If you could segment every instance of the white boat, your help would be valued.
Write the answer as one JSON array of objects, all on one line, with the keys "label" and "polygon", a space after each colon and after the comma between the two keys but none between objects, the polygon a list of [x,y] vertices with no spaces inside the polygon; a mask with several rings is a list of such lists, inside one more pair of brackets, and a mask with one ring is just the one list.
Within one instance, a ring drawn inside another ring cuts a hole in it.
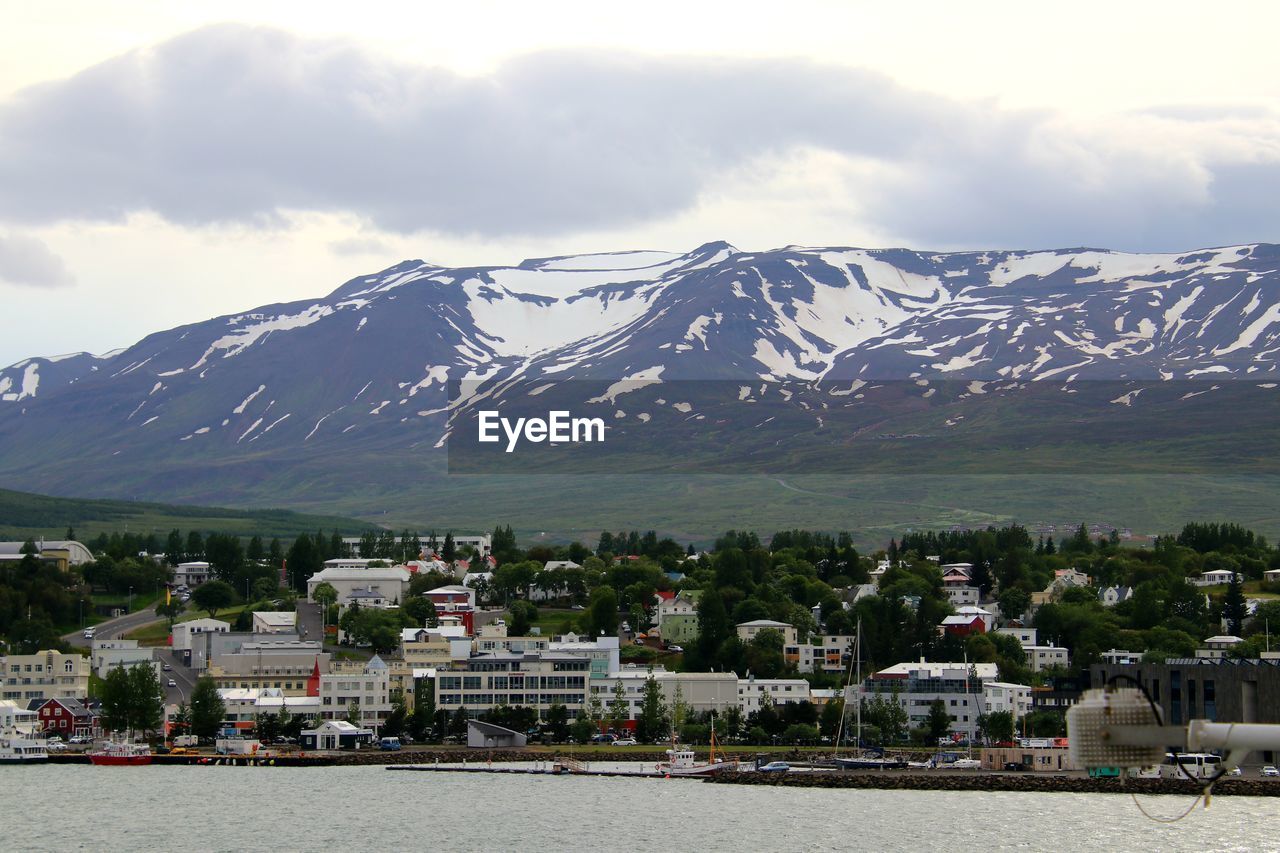
[{"label": "white boat", "polygon": [[46,739],[34,737],[10,728],[0,732],[0,762],[9,763],[19,763],[47,761],[49,756]]},{"label": "white boat", "polygon": [[46,739],[40,737],[40,726],[37,713],[20,707],[9,699],[0,704],[0,762],[10,763],[44,762],[49,756]]},{"label": "white boat", "polygon": [[707,761],[699,761],[692,749],[679,748],[676,741],[676,733],[672,731],[672,747],[666,751],[669,760],[657,764],[657,770],[668,776],[706,776],[728,771],[736,771],[742,768],[737,760],[724,760],[716,757],[716,739],[713,717],[710,734],[710,754]]}]

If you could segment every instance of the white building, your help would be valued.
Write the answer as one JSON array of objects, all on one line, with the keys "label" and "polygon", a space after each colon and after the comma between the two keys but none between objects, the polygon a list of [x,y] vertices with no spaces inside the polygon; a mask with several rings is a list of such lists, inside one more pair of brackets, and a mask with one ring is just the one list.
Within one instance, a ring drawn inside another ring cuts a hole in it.
[{"label": "white building", "polygon": [[1018,640],[1019,644],[1024,647],[1037,645],[1037,639],[1038,629],[1031,627],[1003,627],[996,630],[994,633],[1011,636]]},{"label": "white building", "polygon": [[[196,652],[204,652],[206,648],[206,634],[215,633],[228,633],[231,627],[229,623],[219,620],[207,618],[202,618],[183,622],[175,623],[172,633],[173,641],[172,648],[176,651],[191,651],[193,666],[197,657]],[[201,669],[205,665],[201,657]]]},{"label": "white building", "polygon": [[[337,602],[344,605],[353,600],[353,592],[376,593],[379,599],[395,606],[405,599],[412,573],[401,567],[384,568],[327,568],[311,576],[307,582],[308,600],[314,602],[314,590],[322,583],[329,583],[337,593]],[[363,599],[360,606],[365,606]]]},{"label": "white building", "polygon": [[178,586],[196,587],[210,580],[210,563],[202,561],[193,561],[178,564],[174,571],[174,583]]},{"label": "white building", "polygon": [[[672,673],[659,665],[652,669],[652,675],[661,692],[668,711],[672,708],[678,691],[682,700],[692,713],[719,712],[738,704],[738,679],[734,673],[688,672]],[[628,719],[636,719],[640,713],[646,684],[651,673],[648,667],[629,664],[604,677],[591,682],[591,692],[606,711],[615,698],[615,691],[618,684],[622,685],[628,708]]]},{"label": "white building", "polygon": [[1068,668],[1070,664],[1069,652],[1066,648],[1050,645],[1040,645],[1022,646],[1026,657],[1027,665],[1035,672],[1054,667]]},{"label": "white building", "polygon": [[376,655],[364,665],[353,662],[331,662],[331,672],[320,676],[319,694],[320,702],[320,718],[326,720],[347,720],[353,706],[358,706],[359,720],[353,722],[375,731],[385,720],[392,710],[388,666]]},{"label": "white building", "polygon": [[766,619],[761,619],[737,624],[736,629],[738,637],[745,643],[751,642],[762,630],[774,630],[783,635],[784,647],[798,645],[796,628],[787,623]]},{"label": "white building", "polygon": [[784,646],[784,660],[790,665],[794,665],[799,672],[807,673],[817,671],[840,673],[848,669],[856,638],[852,635],[812,635],[807,643]]},{"label": "white building", "polygon": [[991,681],[983,683],[983,700],[986,713],[1009,712],[1016,721],[1026,716],[1032,710],[1032,688],[1026,685],[995,681]]},{"label": "white building", "polygon": [[810,686],[805,679],[766,679],[753,677],[737,679],[737,688],[739,706],[744,716],[761,709],[767,701],[775,705],[811,701]]},{"label": "white building", "polygon": [[0,673],[3,677],[3,694],[0,698],[12,700],[20,704],[28,704],[33,700],[47,700],[52,698],[87,699],[91,666],[89,658],[73,653],[66,654],[51,650],[43,650],[33,654],[0,657]]},{"label": "white building", "polygon": [[536,709],[542,718],[553,703],[565,706],[571,719],[576,718],[586,704],[589,694],[591,661],[585,657],[548,651],[519,654],[508,652],[472,655],[460,671],[438,672],[435,684],[437,708],[452,712],[462,706],[472,715],[504,705],[513,706],[519,705]]},{"label": "white building", "polygon": [[297,613],[292,611],[285,612],[280,611],[253,612],[252,623],[252,632],[256,634],[295,634],[297,626]]},{"label": "white building", "polygon": [[138,640],[97,640],[93,642],[91,655],[94,674],[99,678],[105,679],[112,669],[120,667],[130,668],[139,664],[150,665],[155,672],[157,679],[161,678],[161,663],[155,658],[155,649],[148,647],[139,647]]},{"label": "white building", "polygon": [[1202,573],[1201,577],[1195,581],[1195,585],[1200,586],[1208,586],[1229,584],[1232,580],[1233,576],[1242,582],[1244,577],[1238,573],[1234,573],[1229,570],[1210,570]]}]

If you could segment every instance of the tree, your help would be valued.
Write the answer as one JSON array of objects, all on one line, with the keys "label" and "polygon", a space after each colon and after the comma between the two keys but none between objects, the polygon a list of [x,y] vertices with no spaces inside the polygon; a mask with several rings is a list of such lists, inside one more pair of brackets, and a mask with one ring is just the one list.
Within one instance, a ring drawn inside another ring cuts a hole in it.
[{"label": "tree", "polygon": [[952,720],[942,699],[935,699],[930,705],[929,711],[924,726],[928,734],[930,744],[937,744],[939,740],[948,734],[951,729]]},{"label": "tree", "polygon": [[592,592],[588,611],[591,634],[597,636],[616,636],[618,628],[618,602],[617,595],[613,588],[603,584]]},{"label": "tree", "polygon": [[567,739],[569,732],[569,724],[568,711],[565,705],[558,703],[553,703],[547,710],[545,719],[548,733],[553,742],[562,743]]},{"label": "tree", "polygon": [[1019,619],[1030,605],[1030,595],[1024,590],[1018,587],[1012,587],[1002,590],[998,598],[1001,613],[1005,619]]},{"label": "tree", "polygon": [[271,713],[256,714],[255,721],[255,735],[264,743],[272,743],[280,737],[282,732],[282,725],[278,715]]},{"label": "tree", "polygon": [[528,601],[518,600],[512,603],[510,610],[511,621],[508,632],[510,636],[524,636],[528,635],[533,622],[537,619],[538,612],[536,607]]},{"label": "tree", "polygon": [[625,724],[630,718],[630,705],[621,678],[614,685],[612,698],[608,706],[606,720],[610,731],[617,732],[621,731]]},{"label": "tree", "polygon": [[1007,711],[998,711],[978,716],[978,732],[989,742],[997,743],[1012,741],[1014,736],[1015,721],[1011,712]]},{"label": "tree", "polygon": [[155,609],[157,614],[166,618],[170,632],[173,626],[177,619],[185,610],[185,605],[180,601],[171,599],[168,603],[162,602],[157,605]]},{"label": "tree", "polygon": [[316,586],[312,593],[312,598],[326,608],[332,605],[337,600],[338,594],[336,588],[331,584],[327,582],[322,582]]},{"label": "tree", "polygon": [[216,618],[217,612],[232,605],[236,598],[234,590],[229,584],[218,580],[211,580],[199,586],[192,592],[191,599],[196,606],[208,612],[211,618]]},{"label": "tree", "polygon": [[1227,634],[1234,636],[1242,636],[1243,625],[1247,612],[1247,608],[1240,580],[1239,574],[1233,573],[1227,587],[1224,602],[1222,615],[1227,624]]},{"label": "tree", "polygon": [[191,725],[192,733],[201,739],[208,740],[216,736],[226,716],[225,706],[212,679],[206,676],[198,679],[192,693],[190,703]]},{"label": "tree", "polygon": [[457,550],[452,531],[447,531],[441,550],[441,556],[445,562],[452,562],[457,556]]},{"label": "tree", "polygon": [[665,738],[669,729],[666,704],[659,685],[651,671],[644,685],[640,709],[636,722],[637,740],[644,742],[652,742]]}]

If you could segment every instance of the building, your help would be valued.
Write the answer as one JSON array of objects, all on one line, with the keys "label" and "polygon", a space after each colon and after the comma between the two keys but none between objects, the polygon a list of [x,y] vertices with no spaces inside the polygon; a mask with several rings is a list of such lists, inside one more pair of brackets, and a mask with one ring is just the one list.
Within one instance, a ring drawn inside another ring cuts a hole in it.
[{"label": "building", "polygon": [[787,663],[796,667],[799,672],[807,673],[817,671],[832,673],[841,673],[847,670],[852,656],[856,638],[852,635],[813,635],[807,643],[784,646],[784,658]]},{"label": "building", "polygon": [[209,562],[199,561],[178,563],[173,572],[175,585],[193,588],[207,582],[210,578],[211,569]]},{"label": "building", "polygon": [[[696,613],[697,603],[701,590],[683,590],[679,592],[659,592],[655,594],[654,624],[661,629],[665,629],[667,620],[673,617],[694,616],[696,621]],[[667,632],[663,630],[663,638],[667,639]]]},{"label": "building", "polygon": [[177,652],[183,652],[186,665],[202,669],[207,665],[209,634],[226,633],[230,632],[230,623],[215,619],[203,618],[175,623],[172,632],[172,649]]},{"label": "building", "polygon": [[1029,714],[1032,706],[1032,687],[1025,685],[995,681],[983,682],[983,700],[985,713],[1009,712],[1015,722]]},{"label": "building", "polygon": [[1066,669],[1070,667],[1070,657],[1067,648],[1050,645],[1024,645],[1023,650],[1026,656],[1027,665],[1034,672],[1038,672],[1055,667]]},{"label": "building", "polygon": [[1051,772],[1055,773],[1082,769],[1071,761],[1067,745],[1038,747],[1026,746],[990,747],[981,749],[981,765],[986,770],[1003,770],[1007,764],[1019,764],[1023,770],[1034,772]]},{"label": "building", "polygon": [[49,733],[56,733],[65,739],[74,736],[87,736],[96,737],[102,734],[97,711],[86,703],[76,699],[63,697],[49,699],[35,709],[42,731]]},{"label": "building", "polygon": [[[80,566],[93,561],[94,556],[87,546],[75,540],[54,540],[36,539],[34,541],[39,559],[55,564],[60,570],[65,571],[70,567]],[[21,552],[26,542],[20,541],[0,541],[0,563],[20,562],[25,555]]]},{"label": "building", "polygon": [[668,709],[673,706],[678,691],[681,699],[692,712],[701,713],[712,711],[722,712],[727,708],[738,704],[738,679],[734,673],[688,672],[671,672],[660,666],[650,668],[628,663],[604,678],[591,682],[591,692],[606,710],[616,697],[615,692],[620,684],[628,709],[628,720],[634,721],[640,713],[646,684],[651,675],[659,688]]},{"label": "building", "polygon": [[[311,576],[307,581],[308,601],[315,602],[314,591],[321,583],[329,583],[337,593],[337,603],[344,605],[353,600],[353,594],[358,590],[364,593],[377,593],[379,598],[390,606],[398,605],[406,596],[412,573],[402,567],[382,568],[327,568]],[[365,601],[361,601],[361,606],[365,606]]]},{"label": "building", "polygon": [[140,647],[137,640],[98,640],[94,639],[91,655],[93,672],[99,678],[105,679],[111,670],[118,667],[128,668],[141,664],[151,666],[155,672],[157,679],[161,678],[161,663],[156,659],[154,647]]},{"label": "building", "polygon": [[[491,536],[486,534],[477,535],[452,533],[455,546],[460,549],[465,547],[470,548],[483,555],[487,555],[491,550]],[[349,551],[353,553],[358,553],[361,537],[344,537],[342,541]],[[438,542],[443,544],[444,536],[437,536]],[[424,548],[428,542],[423,538]]]},{"label": "building", "polygon": [[744,716],[761,709],[767,704],[775,705],[811,701],[810,686],[808,682],[802,679],[765,679],[752,677],[737,679],[738,704]]},{"label": "building", "polygon": [[1195,653],[1196,658],[1217,659],[1226,658],[1237,645],[1245,641],[1241,637],[1230,635],[1219,635],[1205,639],[1201,648],[1197,649]]},{"label": "building", "polygon": [[676,614],[666,616],[661,625],[656,628],[664,644],[686,647],[694,643],[698,639],[699,631],[698,616],[694,614]]},{"label": "building", "polygon": [[467,744],[469,748],[524,748],[527,744],[527,735],[496,725],[469,718],[467,724]]},{"label": "building", "polygon": [[1206,586],[1223,585],[1231,583],[1233,577],[1242,582],[1243,582],[1243,575],[1228,570],[1222,569],[1220,570],[1212,570],[1203,572],[1200,578],[1194,581],[1195,586]]},{"label": "building", "polygon": [[[977,663],[967,666],[957,663],[918,662],[898,664],[876,673],[863,682],[862,691],[864,697],[875,695],[891,701],[895,696],[899,704],[907,714],[910,728],[926,725],[931,708],[936,700],[942,702],[952,720],[951,733],[956,738],[974,740],[978,734],[978,719],[986,710],[986,684],[997,679],[997,665],[993,663]],[[995,690],[993,699],[1001,695]]]},{"label": "building", "polygon": [[1011,626],[1007,626],[996,629],[995,633],[1014,637],[1022,647],[1033,646],[1037,644],[1038,630],[1033,627]]},{"label": "building", "polygon": [[206,674],[222,689],[280,689],[286,697],[306,695],[308,691],[308,680],[317,666],[327,672],[330,664],[330,653],[322,651],[320,642],[305,641],[286,635],[216,634],[210,645],[211,654]]},{"label": "building", "polygon": [[1126,586],[1111,586],[1100,591],[1099,595],[1099,599],[1103,606],[1109,607],[1113,607],[1117,604],[1127,600],[1133,595],[1133,588]]},{"label": "building", "polygon": [[91,664],[89,658],[76,653],[66,654],[51,650],[43,650],[34,654],[0,657],[0,670],[3,674],[3,694],[0,698],[9,699],[28,706],[35,700],[45,701],[54,698],[67,698],[83,700],[87,698]]},{"label": "building", "polygon": [[354,662],[332,662],[330,673],[319,675],[320,718],[326,720],[349,720],[353,707],[357,708],[359,726],[376,731],[390,714],[392,709],[389,667],[376,655],[366,663]]},{"label": "building", "polygon": [[750,642],[763,630],[773,630],[779,632],[783,637],[783,647],[798,645],[797,629],[786,623],[765,619],[761,619],[737,624],[736,629],[738,637],[745,643]]},{"label": "building", "polygon": [[593,681],[604,678],[620,669],[620,642],[618,636],[603,636],[593,639],[571,633],[553,638],[547,646],[548,652],[576,655],[590,660],[590,676]]},{"label": "building", "polygon": [[591,661],[581,656],[548,651],[523,653],[503,652],[472,655],[460,671],[438,672],[435,682],[437,709],[453,712],[462,707],[472,715],[504,705],[534,707],[542,718],[551,704],[565,705],[571,719],[576,717],[586,704],[589,694]]},{"label": "building", "polygon": [[344,720],[326,720],[315,727],[301,732],[299,743],[303,750],[326,750],[357,749],[370,746],[376,734],[371,729],[357,727]]},{"label": "building", "polygon": [[293,611],[265,611],[263,612],[254,612],[252,618],[252,633],[257,634],[296,634],[297,626],[297,614]]},{"label": "building", "polygon": [[[1183,726],[1195,719],[1224,722],[1280,724],[1280,659],[1194,658],[1171,658],[1159,663],[1115,664],[1102,663],[1090,666],[1089,685],[1100,689],[1116,676],[1127,676],[1136,680],[1145,688],[1161,711],[1166,725]],[[1260,763],[1275,763],[1280,759],[1275,752],[1262,752]]]}]

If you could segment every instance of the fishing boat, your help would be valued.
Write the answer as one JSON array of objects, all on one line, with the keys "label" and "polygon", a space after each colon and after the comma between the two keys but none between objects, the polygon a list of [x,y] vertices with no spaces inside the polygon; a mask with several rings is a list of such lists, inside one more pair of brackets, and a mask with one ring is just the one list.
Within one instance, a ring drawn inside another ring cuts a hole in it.
[{"label": "fishing boat", "polygon": [[148,765],[152,763],[152,755],[149,745],[115,742],[108,742],[101,751],[88,753],[91,764],[107,766],[135,766]]},{"label": "fishing boat", "polygon": [[707,761],[699,761],[693,749],[679,748],[675,731],[672,732],[671,748],[665,751],[669,760],[657,764],[657,770],[668,776],[684,776],[701,777],[728,771],[736,771],[740,769],[740,763],[735,760],[725,760],[716,756],[716,738],[713,717],[710,734],[710,754]]}]

